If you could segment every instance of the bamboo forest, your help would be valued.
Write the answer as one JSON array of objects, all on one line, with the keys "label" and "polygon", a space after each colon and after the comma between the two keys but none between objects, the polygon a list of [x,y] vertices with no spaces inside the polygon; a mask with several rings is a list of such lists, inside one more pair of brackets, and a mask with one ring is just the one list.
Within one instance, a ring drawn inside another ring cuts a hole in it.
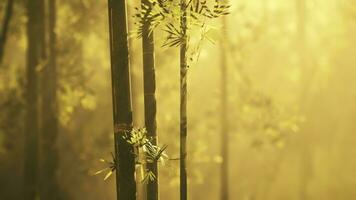
[{"label": "bamboo forest", "polygon": [[356,74],[356,0],[0,0],[0,200],[356,200]]}]

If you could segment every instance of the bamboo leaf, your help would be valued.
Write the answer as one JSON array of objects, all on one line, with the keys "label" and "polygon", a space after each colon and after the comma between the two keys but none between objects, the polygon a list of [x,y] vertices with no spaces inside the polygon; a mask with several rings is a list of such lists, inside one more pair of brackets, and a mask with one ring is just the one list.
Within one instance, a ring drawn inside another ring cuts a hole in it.
[{"label": "bamboo leaf", "polygon": [[109,171],[106,175],[104,179],[104,182],[106,180],[112,175],[113,171],[111,171],[113,170]]}]

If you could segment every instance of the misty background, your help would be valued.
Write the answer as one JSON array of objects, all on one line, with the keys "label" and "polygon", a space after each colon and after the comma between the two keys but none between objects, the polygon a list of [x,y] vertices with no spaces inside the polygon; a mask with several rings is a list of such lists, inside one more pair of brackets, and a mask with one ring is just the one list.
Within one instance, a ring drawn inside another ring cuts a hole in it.
[{"label": "misty background", "polygon": [[[225,124],[228,135],[229,156],[228,185],[230,199],[253,200],[351,200],[356,198],[356,135],[356,86],[355,81],[356,67],[356,2],[352,0],[240,0],[231,2],[231,13],[224,18],[226,24],[225,31],[221,20],[215,21],[213,30],[208,33],[213,42],[205,41],[201,49],[199,60],[189,68],[188,81],[188,191],[190,199],[219,200],[220,185],[221,143],[221,126]],[[58,154],[58,166],[56,174],[63,199],[115,199],[115,178],[111,177],[104,182],[102,175],[94,176],[95,172],[105,166],[98,159],[110,159],[113,145],[112,107],[107,2],[91,0],[63,0],[57,3],[57,58],[59,134],[56,143]],[[0,200],[21,199],[23,179],[25,112],[26,55],[27,45],[25,0],[14,1],[12,17],[0,70]],[[156,33],[157,129],[159,144],[168,144],[167,153],[173,158],[179,157],[179,49],[162,47],[162,30]],[[144,121],[141,40],[132,35],[129,39],[134,126],[143,127]],[[164,165],[159,165],[159,183],[160,199],[175,200],[179,199],[179,161],[172,160]],[[227,123],[221,123],[221,86],[223,78],[227,85]],[[135,31],[133,14],[139,2],[129,1],[128,9],[129,32]],[[0,1],[0,22],[4,21],[7,1]],[[137,182],[139,199],[143,198],[144,183]],[[227,74],[221,75],[221,58],[227,63]],[[226,53],[225,58],[220,57],[223,48]]]}]

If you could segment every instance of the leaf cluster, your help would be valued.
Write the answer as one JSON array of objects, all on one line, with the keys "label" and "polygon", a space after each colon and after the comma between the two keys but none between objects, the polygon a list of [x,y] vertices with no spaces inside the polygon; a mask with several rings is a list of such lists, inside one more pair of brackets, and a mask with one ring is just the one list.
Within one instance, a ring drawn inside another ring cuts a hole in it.
[{"label": "leaf cluster", "polygon": [[[134,147],[135,152],[133,152],[135,155],[136,165],[140,166],[143,169],[147,163],[156,163],[160,162],[164,164],[169,158],[165,151],[168,145],[163,145],[161,148],[153,143],[153,138],[148,138],[146,128],[133,128],[130,132],[126,133],[123,137],[126,141]],[[109,170],[105,176],[104,180],[110,177],[116,169],[117,164],[117,160],[112,153],[112,161],[108,161],[104,159],[100,159],[100,161],[106,163],[107,167],[98,171],[93,174],[95,175],[100,174]],[[152,171],[142,169],[144,175],[142,179],[142,182],[152,181],[155,180],[156,176]],[[143,154],[142,156],[141,151]]]},{"label": "leaf cluster", "polygon": [[166,160],[170,159],[169,158],[165,151],[168,145],[164,145],[161,147],[158,146],[153,143],[153,138],[151,137],[150,139],[147,135],[147,131],[146,128],[133,128],[130,134],[125,136],[126,141],[132,145],[136,151],[135,155],[136,159],[136,164],[142,169],[143,173],[142,183],[143,182],[151,181],[155,180],[156,176],[153,172],[147,169],[143,170],[145,165],[148,163],[156,163],[160,162],[164,164]]},{"label": "leaf cluster", "polygon": [[107,171],[108,171],[105,176],[104,179],[105,180],[107,180],[113,173],[116,169],[117,163],[117,161],[114,155],[112,154],[111,153],[112,157],[112,161],[109,161],[104,159],[100,159],[100,161],[106,164],[108,166],[94,173],[94,175],[98,175]]},{"label": "leaf cluster", "polygon": [[[149,0],[146,2],[141,4],[141,8],[136,8],[136,13],[133,17],[137,19],[135,23],[137,27],[134,34],[140,39],[145,34],[151,34],[156,28],[161,27],[166,34],[164,44],[163,42],[163,47],[177,47],[183,44],[188,39],[191,34],[189,31],[193,31],[193,26],[202,29],[207,29],[207,21],[221,17],[229,14],[230,5],[224,3],[219,0],[212,1],[210,2],[206,0],[190,0],[182,3],[177,0]],[[205,38],[202,34],[200,38]],[[181,22],[183,18],[185,22]]]}]

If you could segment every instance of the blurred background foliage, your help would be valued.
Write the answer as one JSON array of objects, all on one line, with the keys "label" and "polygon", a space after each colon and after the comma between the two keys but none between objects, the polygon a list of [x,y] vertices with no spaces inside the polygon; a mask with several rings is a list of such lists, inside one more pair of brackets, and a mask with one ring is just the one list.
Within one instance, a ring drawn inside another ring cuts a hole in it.
[{"label": "blurred background foliage", "polygon": [[[221,48],[227,49],[228,72],[226,78],[228,85],[228,111],[230,152],[230,199],[252,200],[301,199],[306,194],[309,199],[330,199],[350,200],[356,198],[356,155],[355,151],[356,87],[355,82],[356,2],[352,0],[306,0],[304,9],[298,9],[298,0],[291,1],[277,0],[241,0],[231,2],[232,10],[227,18],[227,34],[221,34],[222,25],[219,21],[214,25],[216,29],[208,33],[210,37],[215,39],[215,45],[207,42],[202,47],[199,61],[190,67],[188,104],[189,134],[188,144],[189,194],[191,199],[216,200],[219,194],[220,134],[220,54]],[[104,182],[101,177],[93,176],[94,172],[101,168],[100,158],[110,159],[113,145],[110,67],[108,39],[107,1],[81,0],[63,0],[58,3],[57,30],[58,39],[59,107],[60,131],[57,143],[59,151],[59,166],[57,174],[64,199],[115,199],[114,179],[110,178]],[[0,199],[20,199],[23,173],[24,92],[26,52],[26,23],[25,0],[17,0],[15,4],[3,61],[0,69]],[[179,52],[175,48],[160,48],[162,31],[157,30],[156,37],[158,127],[159,143],[168,145],[167,151],[172,158],[179,158]],[[134,124],[138,127],[144,126],[141,40],[130,37],[130,47]],[[173,160],[160,168],[160,199],[179,199],[179,162]],[[129,30],[135,30],[133,14],[139,2],[128,1]],[[0,1],[0,22],[3,18],[6,1]],[[138,184],[140,197],[142,197],[143,184]]]}]

